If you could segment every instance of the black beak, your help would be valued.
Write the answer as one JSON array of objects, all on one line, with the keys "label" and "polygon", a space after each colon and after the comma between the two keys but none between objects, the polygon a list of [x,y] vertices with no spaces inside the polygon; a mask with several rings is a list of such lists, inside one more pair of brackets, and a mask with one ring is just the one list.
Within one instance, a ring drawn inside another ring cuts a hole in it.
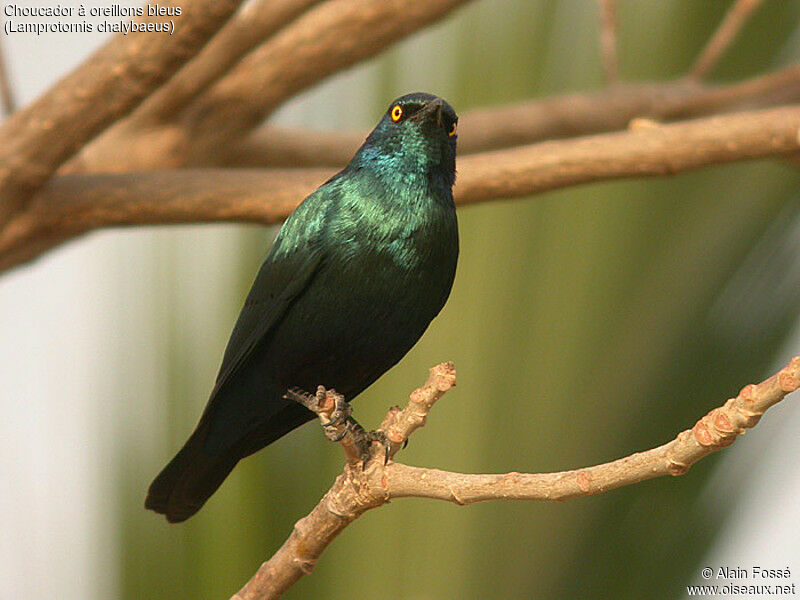
[{"label": "black beak", "polygon": [[420,110],[416,113],[415,117],[422,121],[426,120],[435,121],[441,128],[443,125],[442,115],[443,109],[443,102],[438,98],[429,102]]}]

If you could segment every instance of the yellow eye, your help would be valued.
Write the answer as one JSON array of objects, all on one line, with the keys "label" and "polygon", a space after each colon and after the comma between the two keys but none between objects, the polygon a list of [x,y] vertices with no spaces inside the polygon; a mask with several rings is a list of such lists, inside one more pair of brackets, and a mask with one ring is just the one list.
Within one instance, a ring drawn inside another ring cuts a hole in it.
[{"label": "yellow eye", "polygon": [[448,134],[451,137],[456,135],[457,129],[457,122],[454,122]]},{"label": "yellow eye", "polygon": [[392,109],[390,115],[391,115],[391,119],[395,122],[399,121],[403,114],[403,110],[401,106],[399,105],[395,105]]}]

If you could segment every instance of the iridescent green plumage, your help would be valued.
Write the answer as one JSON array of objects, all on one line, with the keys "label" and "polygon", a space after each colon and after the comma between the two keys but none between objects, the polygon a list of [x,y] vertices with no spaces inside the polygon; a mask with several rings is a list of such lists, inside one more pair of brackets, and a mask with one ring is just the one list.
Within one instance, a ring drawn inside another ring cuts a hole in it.
[{"label": "iridescent green plumage", "polygon": [[392,107],[401,106],[401,117],[393,120],[391,107],[345,169],[304,200],[286,222],[262,265],[231,335],[214,390],[194,434],[151,485],[145,506],[165,515],[172,522],[185,520],[199,509],[241,458],[253,453],[315,416],[311,412],[282,397],[290,387],[314,391],[318,385],[336,389],[351,401],[409,351],[447,301],[454,278],[458,253],[457,224],[451,189],[455,179],[455,112],[446,102],[428,94],[410,94],[395,101]]}]

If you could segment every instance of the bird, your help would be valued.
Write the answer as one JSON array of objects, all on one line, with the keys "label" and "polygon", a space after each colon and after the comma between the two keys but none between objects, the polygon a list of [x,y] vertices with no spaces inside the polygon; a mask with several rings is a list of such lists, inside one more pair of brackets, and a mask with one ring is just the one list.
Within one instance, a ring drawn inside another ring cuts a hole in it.
[{"label": "bird", "polygon": [[233,329],[209,400],[189,440],[150,485],[144,507],[164,515],[171,524],[187,520],[203,506],[240,460],[256,452],[316,416],[313,412],[287,397],[287,390],[315,391],[321,384],[351,401],[408,353],[444,306],[454,283],[459,250],[458,227],[453,195],[458,117],[449,103],[435,95],[417,92],[395,99],[346,167],[307,197],[286,220],[262,264]]}]

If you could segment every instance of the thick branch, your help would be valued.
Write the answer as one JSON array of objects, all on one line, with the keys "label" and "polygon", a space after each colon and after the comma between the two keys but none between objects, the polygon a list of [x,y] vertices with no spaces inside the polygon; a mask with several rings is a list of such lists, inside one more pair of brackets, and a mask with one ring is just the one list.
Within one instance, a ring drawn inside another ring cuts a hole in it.
[{"label": "thick branch", "polygon": [[711,117],[661,126],[645,121],[628,131],[562,141],[547,142],[535,145],[468,156],[460,160],[459,168],[463,176],[456,186],[457,202],[465,204],[493,199],[516,197],[570,185],[618,178],[651,175],[669,175],[710,165],[763,157],[793,154],[800,149],[800,107],[794,106]]},{"label": "thick branch", "polygon": [[[800,65],[732,85],[712,87],[685,80],[654,84],[620,84],[595,92],[571,94],[467,112],[462,115],[459,126],[459,151],[460,155],[553,139],[624,129],[633,118],[644,117],[660,121],[670,121],[758,107],[768,107],[800,101]],[[197,156],[188,161],[184,158],[186,147],[193,142],[185,137],[189,133],[178,124],[166,124],[158,127],[132,126],[125,121],[85,148],[78,158],[69,165],[68,172],[119,172],[160,169],[183,166],[187,163],[197,166],[273,167],[344,166],[368,132],[326,132],[265,126],[240,141],[235,139],[218,146],[212,156]]]},{"label": "thick branch", "polygon": [[761,0],[737,0],[727,13],[718,28],[709,40],[690,71],[689,76],[696,79],[702,79],[711,71],[736,37],[744,24],[761,3]]},{"label": "thick branch", "polygon": [[[185,222],[236,221],[274,223],[282,221],[300,200],[332,174],[332,170],[306,169],[284,170],[227,170],[211,169],[154,172],[119,175],[84,175],[56,176],[36,197],[29,207],[0,231],[0,269],[5,269],[37,256],[49,248],[89,230],[110,226]],[[560,187],[624,177],[673,174],[705,166],[755,158],[790,155],[800,150],[800,107],[794,106],[701,119],[662,126],[650,124],[628,131],[569,140],[547,142],[529,146],[468,156],[458,160],[459,177],[454,192],[458,205],[529,195]]]},{"label": "thick branch", "polygon": [[15,114],[0,127],[0,224],[8,219],[57,168],[91,138],[132,109],[198,51],[236,9],[241,0],[181,0],[183,14],[179,17],[142,17],[133,21],[164,23],[169,27],[170,19],[175,20],[174,36],[164,33],[139,32],[116,36],[85,63],[62,80],[31,105]]},{"label": "thick branch", "polygon": [[332,173],[326,170],[286,170],[255,171],[233,170],[222,171],[182,170],[121,175],[76,175],[56,176],[35,197],[28,207],[0,230],[0,270],[29,260],[55,246],[90,230],[110,226],[221,221],[238,221],[266,223],[279,223],[290,213],[301,199],[312,191]]},{"label": "thick branch", "polygon": [[[557,473],[533,474],[513,473],[499,474],[464,474],[409,466],[392,462],[384,466],[380,452],[376,452],[365,470],[348,465],[325,496],[309,515],[298,522],[289,538],[270,560],[264,564],[233,600],[265,600],[279,597],[304,574],[309,574],[324,550],[343,529],[367,510],[381,506],[391,499],[403,497],[420,497],[450,501],[461,505],[490,500],[560,500],[597,494],[665,475],[683,475],[696,462],[711,453],[731,445],[739,435],[756,425],[766,410],[800,387],[800,355],[776,374],[759,384],[745,386],[737,396],[711,411],[690,429],[682,432],[672,441],[656,448],[601,465]],[[433,402],[419,402],[419,398],[437,398],[455,383],[455,374],[450,363],[433,368],[426,384],[412,395],[410,405],[403,411],[393,408],[386,421],[399,422],[396,416],[406,411],[414,414],[413,423],[423,423]]]},{"label": "thick branch", "polygon": [[[470,111],[462,115],[459,125],[459,151],[461,155],[535,142],[624,129],[632,119],[642,117],[664,122],[746,109],[771,107],[800,101],[800,66],[795,66],[743,82],[725,86],[706,86],[686,80],[655,84],[620,84],[594,92],[570,94],[499,107]],[[344,165],[368,132],[324,132],[267,126],[256,131],[239,144],[231,144],[213,158],[217,165],[249,166],[337,166]]]}]

